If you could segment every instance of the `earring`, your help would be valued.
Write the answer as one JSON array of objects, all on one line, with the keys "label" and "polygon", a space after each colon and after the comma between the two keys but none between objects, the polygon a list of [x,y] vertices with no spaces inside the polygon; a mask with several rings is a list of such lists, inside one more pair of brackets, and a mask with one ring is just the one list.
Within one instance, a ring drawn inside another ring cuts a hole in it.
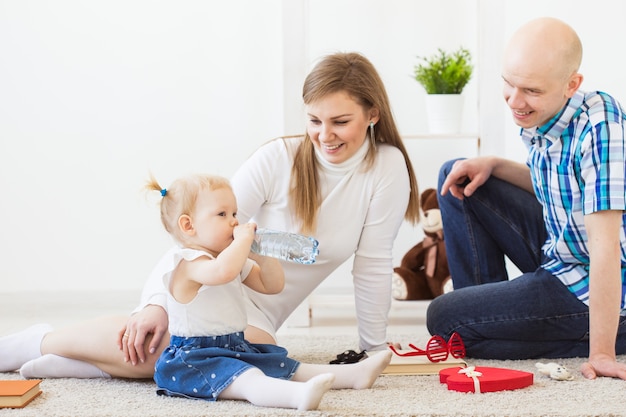
[{"label": "earring", "polygon": [[369,129],[369,133],[371,144],[374,149],[376,149],[376,141],[374,131],[374,123],[372,122],[370,122]]}]

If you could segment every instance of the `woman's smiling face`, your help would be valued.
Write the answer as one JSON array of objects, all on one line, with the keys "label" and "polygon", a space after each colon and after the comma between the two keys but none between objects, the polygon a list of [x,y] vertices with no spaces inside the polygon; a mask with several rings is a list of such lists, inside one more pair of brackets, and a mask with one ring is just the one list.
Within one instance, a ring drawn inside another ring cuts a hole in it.
[{"label": "woman's smiling face", "polygon": [[347,160],[356,153],[366,139],[370,122],[377,123],[378,117],[372,117],[374,111],[367,111],[347,94],[341,91],[327,95],[305,106],[308,119],[307,126],[307,132],[317,150],[328,162],[338,164]]}]

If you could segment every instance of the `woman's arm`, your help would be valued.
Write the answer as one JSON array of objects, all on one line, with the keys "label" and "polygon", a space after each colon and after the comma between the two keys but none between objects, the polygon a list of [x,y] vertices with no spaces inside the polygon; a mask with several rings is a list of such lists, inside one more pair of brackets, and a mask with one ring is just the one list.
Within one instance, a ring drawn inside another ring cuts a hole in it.
[{"label": "woman's arm", "polygon": [[241,223],[246,223],[256,216],[261,207],[270,200],[283,198],[281,185],[283,181],[289,181],[291,162],[288,158],[287,145],[282,139],[276,139],[265,144],[257,149],[237,170],[231,180],[231,184],[237,199],[238,211],[237,217]]},{"label": "woman's arm", "polygon": [[357,249],[355,254],[353,271],[356,307],[360,340],[360,349],[371,350],[386,349],[388,340],[386,335],[388,315],[391,304],[391,282],[393,270],[393,246],[400,227],[404,220],[404,215],[409,202],[410,187],[407,169],[402,155],[396,148],[380,146],[377,164],[369,174],[375,177],[375,188],[369,200],[370,202]]}]

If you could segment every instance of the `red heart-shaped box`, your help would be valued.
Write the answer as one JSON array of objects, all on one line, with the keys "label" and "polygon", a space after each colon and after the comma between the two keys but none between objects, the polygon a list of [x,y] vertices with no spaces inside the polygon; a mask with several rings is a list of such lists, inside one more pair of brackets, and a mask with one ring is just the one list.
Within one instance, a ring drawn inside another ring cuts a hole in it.
[{"label": "red heart-shaped box", "polygon": [[[534,374],[512,369],[489,367],[475,367],[475,371],[479,372],[483,375],[477,376],[479,383],[479,393],[508,390],[513,390],[527,387],[533,384]],[[469,368],[454,367],[440,370],[439,374],[441,383],[446,383],[449,390],[453,390],[461,392],[475,392],[475,383],[473,378],[458,371]]]}]

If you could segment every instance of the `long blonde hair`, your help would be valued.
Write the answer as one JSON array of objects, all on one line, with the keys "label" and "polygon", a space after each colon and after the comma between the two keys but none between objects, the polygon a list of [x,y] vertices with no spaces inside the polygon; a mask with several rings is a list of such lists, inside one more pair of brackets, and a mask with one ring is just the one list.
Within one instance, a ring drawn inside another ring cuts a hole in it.
[{"label": "long blonde hair", "polygon": [[[333,93],[345,92],[366,111],[375,108],[379,111],[379,120],[375,127],[375,142],[384,142],[399,149],[404,157],[410,180],[410,193],[409,202],[404,218],[413,224],[418,223],[420,215],[418,186],[410,159],[394,121],[385,87],[377,71],[368,59],[357,53],[337,53],[327,56],[318,63],[309,74],[304,82],[302,95],[304,104],[309,104]],[[292,171],[292,186],[290,192],[290,199],[296,218],[300,220],[302,232],[313,232],[316,226],[317,216],[321,200],[314,146],[307,133],[305,139],[296,151]],[[372,165],[376,155],[376,148],[370,147],[366,159],[368,167]]]},{"label": "long blonde hair", "polygon": [[151,173],[149,179],[146,183],[145,187],[147,191],[160,191],[162,198],[160,204],[161,221],[166,231],[178,242],[184,244],[186,240],[186,236],[182,232],[178,226],[178,221],[181,215],[186,215],[193,217],[195,205],[199,194],[204,190],[215,190],[225,188],[232,189],[229,180],[220,176],[205,174],[194,174],[176,179],[167,189],[161,186]]}]

